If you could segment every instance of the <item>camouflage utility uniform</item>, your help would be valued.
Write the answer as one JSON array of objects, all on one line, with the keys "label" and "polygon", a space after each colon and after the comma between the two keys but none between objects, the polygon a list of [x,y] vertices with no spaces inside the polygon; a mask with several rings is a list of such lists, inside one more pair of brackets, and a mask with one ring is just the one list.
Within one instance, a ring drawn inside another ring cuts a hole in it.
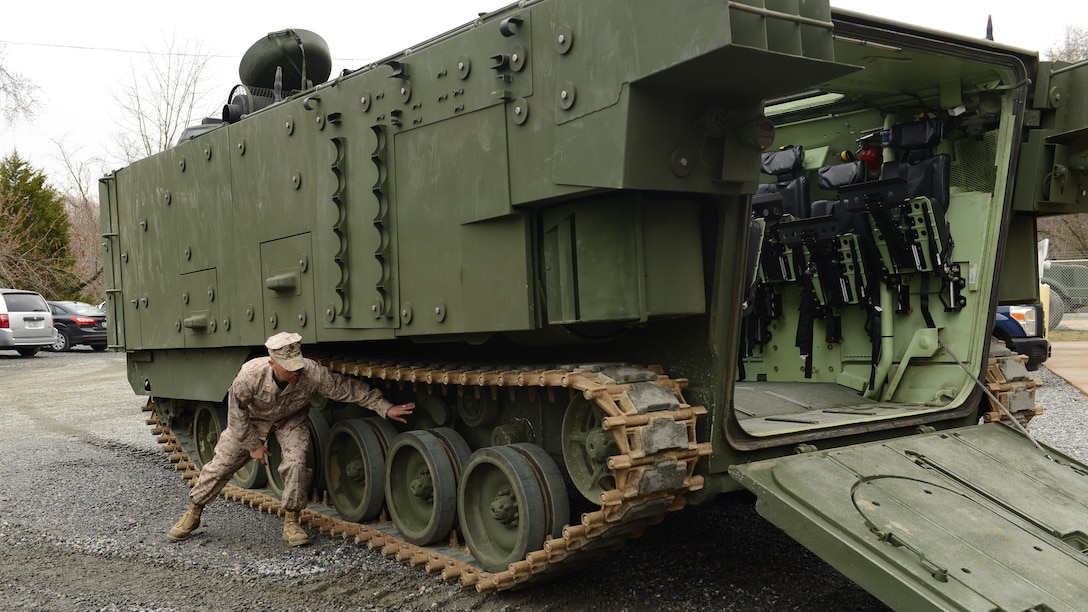
[{"label": "camouflage utility uniform", "polygon": [[263,445],[270,433],[274,433],[282,451],[279,472],[283,480],[282,505],[285,510],[298,511],[305,508],[312,470],[304,463],[310,440],[307,424],[311,396],[319,395],[333,400],[361,405],[385,417],[392,403],[382,397],[381,393],[360,380],[336,374],[307,358],[297,383],[280,388],[273,376],[273,370],[266,356],[245,362],[230,388],[228,395],[228,424],[216,445],[214,458],[201,469],[199,480],[189,493],[192,503],[202,506],[213,500],[238,469],[251,459],[250,453]]}]

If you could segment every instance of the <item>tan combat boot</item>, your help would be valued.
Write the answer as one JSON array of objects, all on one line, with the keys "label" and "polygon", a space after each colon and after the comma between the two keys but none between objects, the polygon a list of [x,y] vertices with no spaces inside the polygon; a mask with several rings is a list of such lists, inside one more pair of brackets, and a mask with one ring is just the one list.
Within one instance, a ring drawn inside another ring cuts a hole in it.
[{"label": "tan combat boot", "polygon": [[200,520],[203,506],[192,504],[186,512],[170,530],[167,535],[168,539],[176,542],[184,540],[189,536],[191,532],[200,526]]},{"label": "tan combat boot", "polygon": [[283,539],[287,541],[290,546],[299,546],[309,544],[311,541],[307,533],[302,527],[299,522],[299,512],[288,511],[285,515],[285,521],[283,531]]}]

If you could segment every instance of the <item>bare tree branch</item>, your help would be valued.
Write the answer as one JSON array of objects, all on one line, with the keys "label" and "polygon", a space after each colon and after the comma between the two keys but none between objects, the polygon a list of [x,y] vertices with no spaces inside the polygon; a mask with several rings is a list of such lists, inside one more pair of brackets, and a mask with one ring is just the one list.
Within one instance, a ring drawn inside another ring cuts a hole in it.
[{"label": "bare tree branch", "polygon": [[9,69],[4,60],[4,47],[0,44],[0,114],[6,124],[12,124],[21,119],[32,119],[35,114],[39,87],[28,78]]},{"label": "bare tree branch", "polygon": [[166,41],[167,52],[147,54],[147,66],[131,67],[130,80],[119,94],[113,96],[121,111],[117,122],[121,131],[115,137],[123,161],[127,163],[165,150],[174,144],[187,126],[192,123],[198,107],[202,106],[209,92],[201,87],[201,77],[211,58],[200,43],[185,42],[179,50],[177,40]]},{"label": "bare tree branch", "polygon": [[1065,25],[1063,36],[1058,43],[1050,47],[1045,54],[1050,60],[1058,60],[1073,63],[1088,59],[1088,29],[1073,25]]},{"label": "bare tree branch", "polygon": [[99,205],[93,194],[97,182],[95,178],[103,173],[102,169],[92,167],[92,162],[101,165],[101,160],[92,158],[81,162],[76,161],[75,152],[70,151],[62,141],[54,140],[59,152],[59,158],[65,170],[67,185],[64,207],[70,223],[69,234],[70,253],[75,262],[71,269],[76,278],[76,285],[73,289],[78,297],[95,304],[105,297],[103,273],[103,256],[100,243],[99,214]]}]

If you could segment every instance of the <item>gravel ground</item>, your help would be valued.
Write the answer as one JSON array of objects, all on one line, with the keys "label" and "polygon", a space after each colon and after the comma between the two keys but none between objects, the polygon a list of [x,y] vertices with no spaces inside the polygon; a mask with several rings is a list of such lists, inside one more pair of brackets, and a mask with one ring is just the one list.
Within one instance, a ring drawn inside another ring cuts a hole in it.
[{"label": "gravel ground", "polygon": [[[64,354],[42,353],[30,360],[0,353],[0,572],[0,610],[482,610],[864,610],[884,610],[884,606],[758,516],[748,493],[724,496],[713,503],[678,513],[604,560],[554,585],[486,596],[463,590],[342,540],[316,535],[314,545],[293,550],[280,540],[280,519],[222,500],[205,510],[205,526],[183,544],[168,543],[163,535],[185,508],[187,487],[144,426],[143,398],[133,395],[125,380],[123,354],[76,351]],[[1039,401],[1048,408],[1030,427],[1041,439],[1084,459],[1088,444],[1080,426],[1088,406],[1083,395],[1043,369]]]},{"label": "gravel ground", "polygon": [[1082,461],[1088,462],[1088,414],[1088,400],[1083,393],[1047,369],[1044,365],[1031,375],[1043,380],[1043,386],[1036,390],[1036,404],[1044,407],[1043,414],[1032,419],[1027,430],[1039,441],[1053,447]]}]

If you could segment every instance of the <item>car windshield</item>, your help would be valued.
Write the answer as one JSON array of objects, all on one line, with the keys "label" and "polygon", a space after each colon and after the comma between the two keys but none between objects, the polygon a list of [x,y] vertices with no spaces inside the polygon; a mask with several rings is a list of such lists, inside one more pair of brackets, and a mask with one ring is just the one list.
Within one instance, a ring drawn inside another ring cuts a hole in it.
[{"label": "car windshield", "polygon": [[100,316],[105,314],[104,311],[90,304],[78,302],[70,305],[70,310],[80,315],[93,316]]}]

